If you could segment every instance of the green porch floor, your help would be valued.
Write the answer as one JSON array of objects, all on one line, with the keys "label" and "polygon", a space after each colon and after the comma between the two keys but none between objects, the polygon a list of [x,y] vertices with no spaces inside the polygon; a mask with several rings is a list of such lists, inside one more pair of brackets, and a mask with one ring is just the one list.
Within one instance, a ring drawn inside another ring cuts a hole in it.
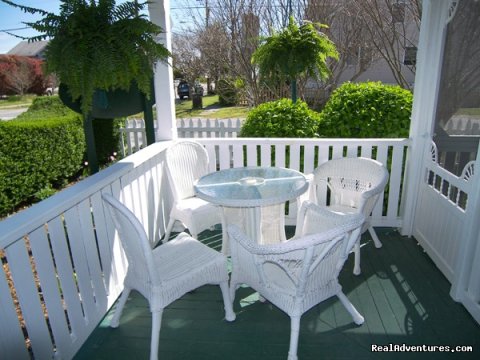
[{"label": "green porch floor", "polygon": [[[298,355],[300,360],[335,359],[480,359],[480,327],[460,304],[453,301],[449,295],[450,285],[413,238],[402,237],[396,230],[389,228],[378,228],[377,233],[384,246],[377,250],[367,232],[362,239],[362,273],[359,277],[352,274],[353,254],[349,258],[339,278],[345,293],[365,318],[363,326],[356,326],[347,312],[336,298],[332,298],[318,305],[302,316]],[[218,286],[205,286],[176,301],[165,309],[160,333],[159,360],[187,360],[286,359],[289,345],[290,324],[288,316],[271,304],[259,302],[258,297],[249,287],[241,288],[237,291],[234,306],[237,318],[232,324],[225,321],[221,293]],[[151,333],[151,319],[147,303],[143,297],[133,291],[117,329],[108,328],[108,324],[115,308],[110,311],[77,354],[75,359],[148,359]],[[446,352],[372,353],[371,348],[372,344],[383,345],[440,345],[453,347],[459,345],[473,346],[473,353]],[[215,240],[212,246],[219,246],[219,235],[211,237],[212,233],[204,232],[201,237]]]}]

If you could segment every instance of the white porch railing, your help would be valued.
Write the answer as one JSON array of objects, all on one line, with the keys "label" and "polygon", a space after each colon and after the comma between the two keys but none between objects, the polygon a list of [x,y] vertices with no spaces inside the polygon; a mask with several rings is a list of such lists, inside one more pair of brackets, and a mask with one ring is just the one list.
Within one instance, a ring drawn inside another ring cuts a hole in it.
[{"label": "white porch railing", "polygon": [[[70,359],[81,346],[123,290],[123,280],[127,264],[110,222],[106,220],[101,197],[104,191],[121,198],[139,217],[152,239],[158,239],[164,229],[165,219],[168,215],[170,191],[166,188],[163,173],[163,151],[169,143],[157,143],[49,198],[15,215],[0,222],[0,249],[5,256],[0,278],[0,359],[48,359],[55,358]],[[9,287],[15,290],[15,294],[11,293]],[[26,337],[30,343],[26,347]]]},{"label": "white porch railing", "polygon": [[[401,226],[401,219],[399,213],[402,180],[404,173],[406,150],[410,143],[409,139],[309,139],[247,138],[227,139],[203,139],[194,139],[205,145],[209,154],[211,171],[232,167],[249,166],[274,166],[291,168],[309,174],[320,164],[330,159],[346,156],[351,157],[360,156],[370,158],[375,158],[387,166],[390,173],[390,178],[386,193],[381,196],[372,214],[372,225],[377,226],[386,226],[397,227]],[[295,223],[294,212],[290,211],[286,220],[286,225]]]},{"label": "white porch railing", "polygon": [[[121,199],[139,217],[151,239],[158,240],[163,234],[171,205],[171,193],[163,171],[164,151],[170,142],[161,142],[150,146],[36,205],[0,222],[0,250],[4,256],[0,279],[0,355],[8,359],[28,359],[32,355],[37,359],[59,358],[71,359],[120,294],[127,264],[111,223],[106,216],[100,196],[105,191]],[[402,221],[399,211],[406,150],[410,143],[408,139],[233,139],[205,139],[196,139],[204,144],[211,158],[211,170],[248,165],[283,166],[309,173],[319,164],[331,158],[346,156],[374,157],[388,166],[391,175],[388,190],[373,212],[375,225],[400,226]],[[294,222],[291,214],[288,221]]]}]

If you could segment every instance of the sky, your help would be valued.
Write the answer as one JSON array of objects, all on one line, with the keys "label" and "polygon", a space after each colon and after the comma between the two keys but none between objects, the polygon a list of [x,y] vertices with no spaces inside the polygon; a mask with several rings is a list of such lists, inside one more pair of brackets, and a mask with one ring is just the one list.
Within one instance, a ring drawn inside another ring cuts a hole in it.
[{"label": "sky", "polygon": [[[22,40],[4,32],[9,29],[14,34],[27,37],[37,35],[32,29],[22,29],[27,26],[22,22],[33,22],[39,19],[38,15],[25,14],[20,9],[14,8],[0,1],[0,54],[5,54]],[[58,13],[60,0],[12,0],[22,5],[38,8],[51,12]],[[186,17],[181,8],[185,5],[185,1],[179,0],[170,0],[171,16],[173,31],[184,23]],[[189,0],[187,3],[195,4],[197,0]],[[120,0],[116,2],[123,2],[126,0]],[[11,30],[13,29],[20,29],[22,30]]]}]

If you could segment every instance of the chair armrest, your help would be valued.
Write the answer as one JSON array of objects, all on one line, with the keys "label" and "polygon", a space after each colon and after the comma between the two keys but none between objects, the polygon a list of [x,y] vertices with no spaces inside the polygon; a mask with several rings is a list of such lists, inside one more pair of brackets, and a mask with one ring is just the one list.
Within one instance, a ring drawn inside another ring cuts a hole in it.
[{"label": "chair armrest", "polygon": [[[364,213],[365,211],[365,207],[367,204],[369,200],[373,200],[372,209],[369,210],[372,211],[378,200],[378,195],[379,195],[384,191],[385,187],[386,186],[379,186],[375,188],[374,189],[368,190],[362,193],[361,195],[359,207],[358,207],[360,212]],[[375,197],[377,196],[377,198],[375,199],[371,199]],[[369,213],[367,216],[370,215]]]}]

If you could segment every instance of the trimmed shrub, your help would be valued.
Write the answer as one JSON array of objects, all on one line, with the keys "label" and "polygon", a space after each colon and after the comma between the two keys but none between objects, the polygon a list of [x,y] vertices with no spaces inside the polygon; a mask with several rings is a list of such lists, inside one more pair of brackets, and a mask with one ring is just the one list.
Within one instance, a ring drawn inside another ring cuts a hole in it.
[{"label": "trimmed shrub", "polygon": [[[97,157],[99,165],[104,165],[111,162],[111,156],[115,153],[119,154],[120,132],[120,128],[125,119],[94,119],[93,124]],[[35,120],[49,118],[53,115],[57,117],[70,116],[75,113],[62,103],[58,96],[45,96],[35,98],[28,111],[20,115],[16,120]],[[81,119],[81,115],[77,114]]]},{"label": "trimmed shrub", "polygon": [[20,121],[25,120],[39,120],[47,118],[56,117],[71,116],[75,113],[63,104],[57,95],[53,96],[41,96],[35,98],[27,111],[19,115],[16,120]]},{"label": "trimmed shrub", "polygon": [[30,120],[0,122],[0,177],[0,216],[4,216],[11,212],[23,203],[35,200],[35,194],[42,193],[42,190],[63,185],[66,180],[74,175],[81,169],[85,151],[84,133],[80,116],[72,112],[69,116]]},{"label": "trimmed shrub", "polygon": [[282,99],[276,101],[264,103],[251,110],[248,114],[246,120],[242,126],[240,133],[240,137],[278,137],[307,138],[318,137],[317,131],[319,124],[319,114],[309,108],[307,104],[299,99],[295,104],[289,99]]},{"label": "trimmed shrub", "polygon": [[221,79],[217,82],[215,90],[219,97],[219,101],[220,105],[225,106],[229,106],[236,105],[238,100],[238,90],[236,86],[236,82],[234,79],[224,78],[226,79]]},{"label": "trimmed shrub", "polygon": [[120,126],[124,123],[124,119],[93,119],[93,125],[95,140],[95,144],[98,162],[99,165],[106,165],[112,161],[111,157],[115,154],[119,154],[120,132]]},{"label": "trimmed shrub", "polygon": [[386,85],[378,82],[352,83],[346,82],[333,92],[320,115],[319,135],[323,137],[344,138],[389,138],[408,137],[413,97],[411,92],[398,86]]}]

